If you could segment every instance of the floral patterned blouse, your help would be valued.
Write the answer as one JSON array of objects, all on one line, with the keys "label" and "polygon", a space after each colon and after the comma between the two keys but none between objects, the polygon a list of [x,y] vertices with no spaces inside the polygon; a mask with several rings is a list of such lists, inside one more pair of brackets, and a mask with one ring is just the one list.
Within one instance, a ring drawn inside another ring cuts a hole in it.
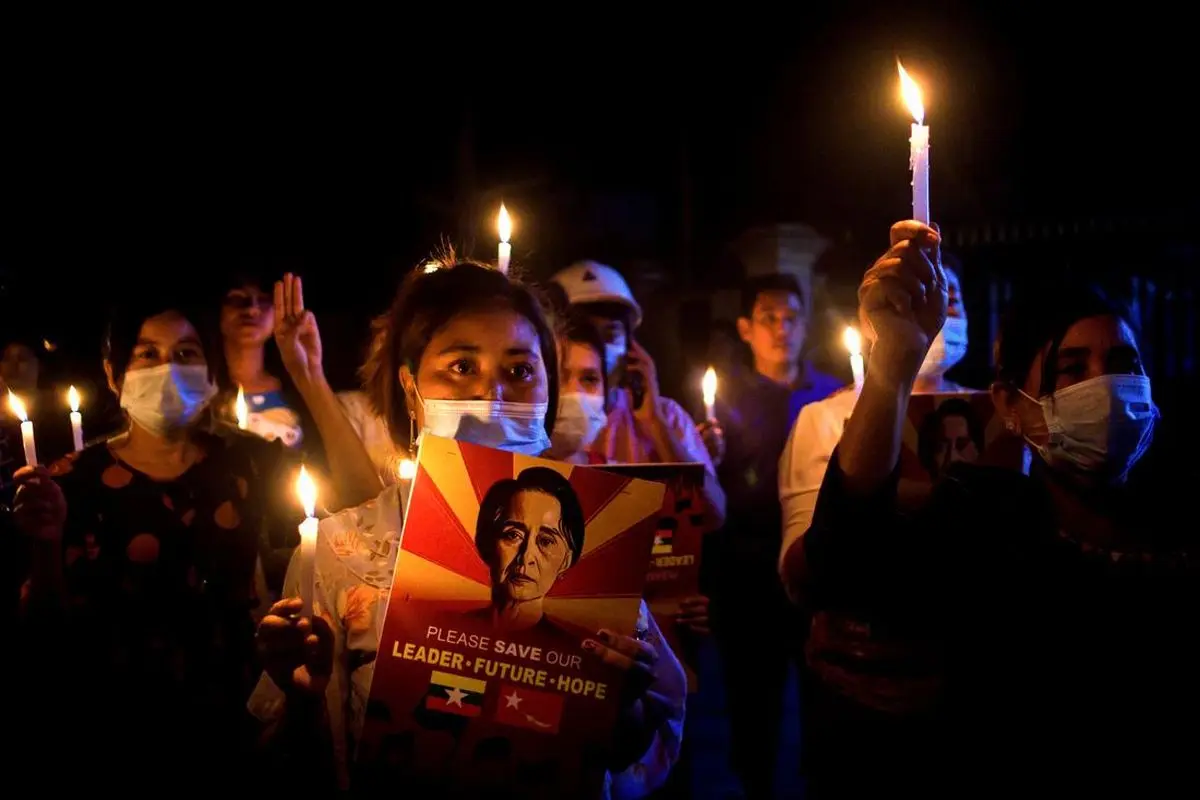
[{"label": "floral patterned blouse", "polygon": [[[340,784],[348,786],[350,757],[364,721],[377,649],[383,631],[384,615],[391,586],[403,516],[402,497],[410,485],[404,481],[397,487],[388,487],[377,499],[321,520],[314,562],[314,612],[324,618],[334,632],[334,669],[327,692],[326,705],[333,736],[334,758]],[[649,626],[648,640],[659,653],[653,691],[670,700],[673,712],[657,731],[652,745],[640,760],[620,774],[610,775],[606,795],[612,798],[642,798],[662,785],[678,757],[681,743],[687,684],[683,669],[642,602],[642,614]],[[285,695],[265,673],[250,700],[250,711],[264,723],[279,721],[284,711]],[[283,585],[283,596],[300,596],[298,559],[293,559]]]},{"label": "floral patterned blouse", "polygon": [[[253,729],[243,707],[258,671],[254,648],[254,609],[259,606],[272,573],[278,588],[297,533],[298,511],[287,488],[291,474],[282,446],[234,431],[226,435],[200,434],[203,457],[175,480],[156,480],[123,463],[104,442],[58,461],[50,469],[66,495],[68,514],[63,543],[67,600],[67,632],[72,642],[72,666],[91,688],[80,685],[70,728],[110,729],[119,719],[125,749],[140,749],[147,760],[192,763],[248,742],[238,736]],[[106,736],[99,736],[88,747],[108,747]]]}]

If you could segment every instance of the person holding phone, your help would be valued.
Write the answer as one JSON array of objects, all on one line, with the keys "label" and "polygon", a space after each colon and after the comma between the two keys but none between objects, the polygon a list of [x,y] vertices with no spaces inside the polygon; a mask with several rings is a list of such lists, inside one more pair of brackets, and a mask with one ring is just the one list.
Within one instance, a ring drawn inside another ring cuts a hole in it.
[{"label": "person holding phone", "polygon": [[609,407],[607,423],[590,448],[609,463],[704,463],[708,475],[705,488],[706,497],[720,521],[724,521],[726,501],[706,446],[687,412],[675,401],[660,395],[655,362],[648,352],[633,339],[633,332],[643,320],[642,310],[623,277],[613,267],[584,260],[556,273],[551,282],[563,293],[571,312],[583,315],[595,326],[604,344],[604,367],[609,379]]}]

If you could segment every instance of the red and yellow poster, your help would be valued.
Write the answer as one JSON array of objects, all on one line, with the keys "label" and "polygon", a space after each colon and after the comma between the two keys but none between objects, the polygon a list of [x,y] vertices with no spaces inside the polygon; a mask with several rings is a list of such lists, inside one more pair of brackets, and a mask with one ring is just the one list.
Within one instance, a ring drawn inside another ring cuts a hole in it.
[{"label": "red and yellow poster", "polygon": [[[607,465],[598,469],[661,483],[666,487],[661,513],[658,518],[644,597],[662,632],[676,653],[686,654],[689,648],[685,647],[675,617],[682,599],[699,594],[701,556],[705,534],[716,527],[716,521],[704,495],[705,467],[699,463]],[[687,674],[689,693],[698,690],[697,676],[684,657],[684,666]]]},{"label": "red and yellow poster", "polygon": [[990,394],[985,391],[943,394],[913,394],[909,401],[908,416],[904,431],[900,465],[900,496],[905,505],[918,505],[928,494],[933,485],[947,469],[958,463],[970,463],[1021,469],[1024,462],[1025,451],[1020,442],[1005,434],[1003,423],[996,414]]},{"label": "red and yellow poster", "polygon": [[387,785],[454,796],[487,795],[498,789],[532,797],[590,797],[599,793],[619,704],[623,674],[601,663],[583,645],[602,629],[633,635],[664,492],[662,484],[426,436],[419,455],[375,668],[358,761],[359,782],[371,789]]}]

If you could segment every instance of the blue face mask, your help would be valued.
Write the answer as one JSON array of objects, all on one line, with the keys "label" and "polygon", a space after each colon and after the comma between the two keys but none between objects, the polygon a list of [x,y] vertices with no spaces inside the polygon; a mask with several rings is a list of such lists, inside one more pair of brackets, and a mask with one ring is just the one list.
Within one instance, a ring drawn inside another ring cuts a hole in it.
[{"label": "blue face mask", "polygon": [[533,404],[482,400],[443,400],[421,399],[424,416],[424,433],[525,455],[538,456],[550,448],[550,438],[544,426],[548,403]]},{"label": "blue face mask", "polygon": [[1034,401],[1041,405],[1048,430],[1048,441],[1043,445],[1034,445],[1044,461],[1053,468],[1070,470],[1090,475],[1101,475],[1113,482],[1123,481],[1132,467],[1144,454],[1152,441],[1158,410],[1152,401],[1150,379],[1141,375],[1104,375],[1086,380]]}]

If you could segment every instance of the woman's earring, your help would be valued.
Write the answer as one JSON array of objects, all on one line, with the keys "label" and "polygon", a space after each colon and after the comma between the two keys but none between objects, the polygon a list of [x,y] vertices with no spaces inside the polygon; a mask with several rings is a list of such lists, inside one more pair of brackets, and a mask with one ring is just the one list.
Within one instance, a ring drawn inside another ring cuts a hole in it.
[{"label": "woman's earring", "polygon": [[1017,427],[1015,423],[1012,418],[1006,418],[1004,424],[1006,430],[1010,433],[1016,433]]},{"label": "woman's earring", "polygon": [[415,415],[410,412],[410,427],[409,450],[411,456],[416,447],[415,416]]}]

